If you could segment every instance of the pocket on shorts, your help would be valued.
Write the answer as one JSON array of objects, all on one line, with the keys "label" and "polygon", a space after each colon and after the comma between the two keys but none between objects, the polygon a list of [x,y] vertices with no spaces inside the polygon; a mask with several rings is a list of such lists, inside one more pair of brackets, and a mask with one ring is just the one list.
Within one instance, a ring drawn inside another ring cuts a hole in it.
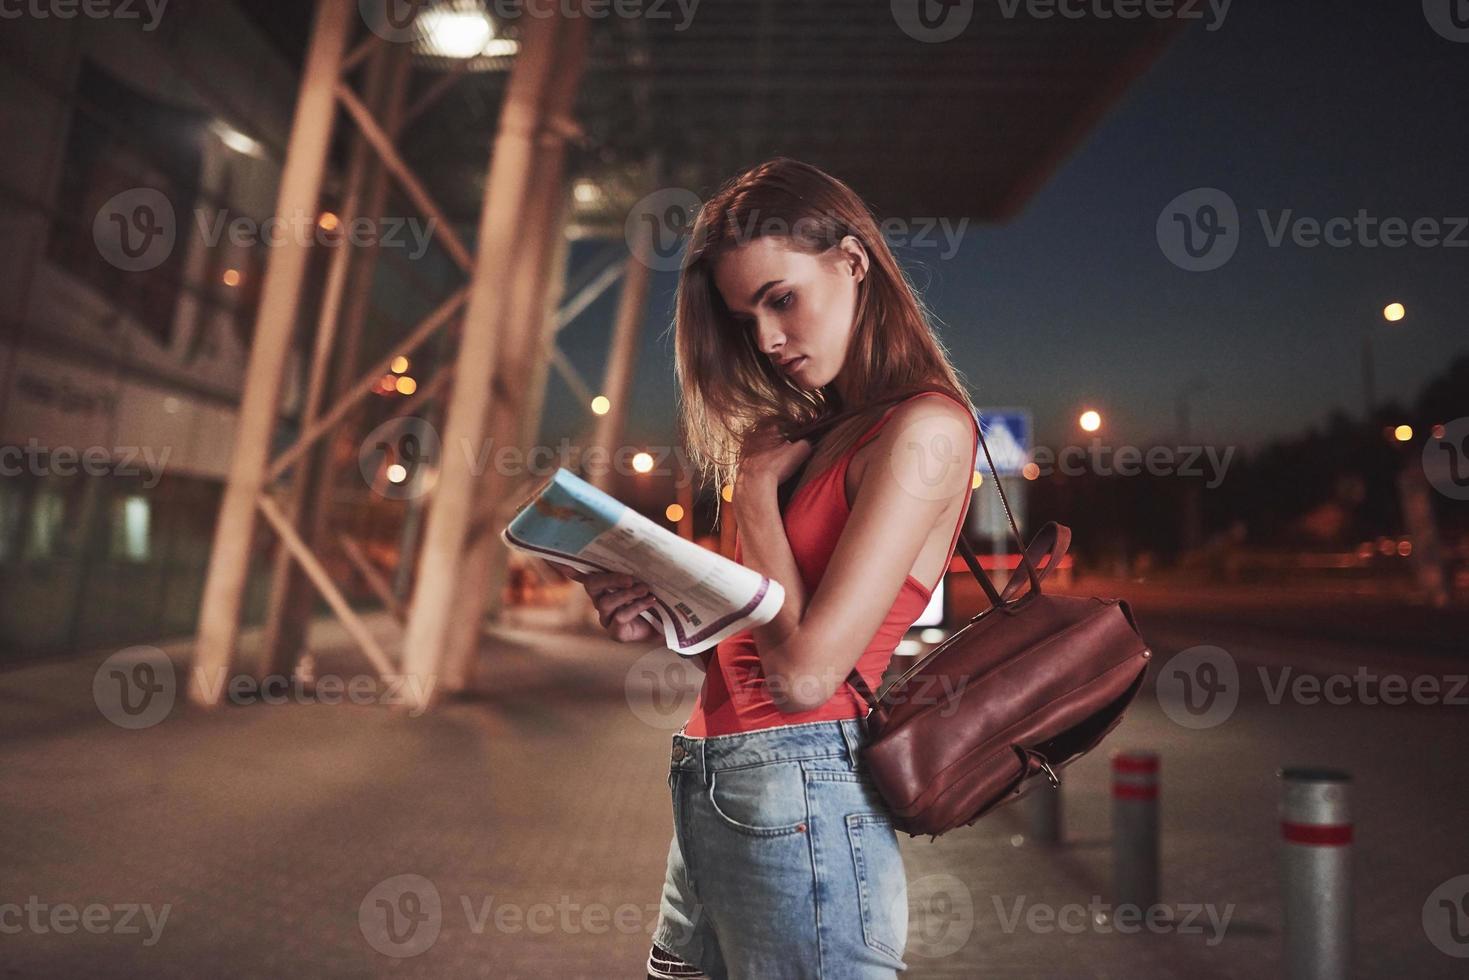
[{"label": "pocket on shorts", "polygon": [[853,813],[846,816],[847,831],[855,868],[864,940],[869,948],[901,960],[906,944],[908,925],[907,882],[895,832],[888,816],[874,813]]},{"label": "pocket on shorts", "polygon": [[737,832],[753,836],[778,836],[803,832],[806,828],[808,814],[803,773],[799,763],[777,762],[732,769],[710,771],[707,798],[714,813],[722,824]]}]

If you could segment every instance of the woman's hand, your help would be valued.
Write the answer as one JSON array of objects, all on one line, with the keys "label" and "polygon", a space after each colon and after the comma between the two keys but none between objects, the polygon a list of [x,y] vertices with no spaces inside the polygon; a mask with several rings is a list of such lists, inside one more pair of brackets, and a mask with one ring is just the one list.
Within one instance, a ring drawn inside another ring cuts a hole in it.
[{"label": "woman's hand", "polygon": [[661,637],[661,632],[654,624],[641,617],[640,613],[654,605],[655,600],[646,584],[626,574],[605,572],[587,573],[557,564],[557,570],[583,585],[597,610],[601,624],[613,639],[625,643],[647,642]]},{"label": "woman's hand", "polygon": [[[779,432],[773,423],[763,423],[754,427],[746,437],[741,453],[736,480],[737,484],[767,490],[773,489],[790,478],[811,455],[813,446],[810,440],[787,441]],[[739,485],[735,489],[738,495]]]}]

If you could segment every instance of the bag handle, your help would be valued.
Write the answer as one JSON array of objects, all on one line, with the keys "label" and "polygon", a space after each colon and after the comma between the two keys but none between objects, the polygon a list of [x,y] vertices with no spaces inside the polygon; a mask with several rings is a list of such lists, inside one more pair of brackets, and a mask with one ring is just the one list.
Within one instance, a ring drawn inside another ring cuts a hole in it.
[{"label": "bag handle", "polygon": [[[1033,580],[1035,591],[1039,592],[1039,582],[1058,566],[1069,547],[1072,535],[1069,527],[1052,521],[1044,525],[1037,533],[1024,553],[1030,567],[1034,569],[1043,555],[1046,559],[1046,564],[1038,569]],[[1006,603],[1014,599],[1023,584],[1017,569],[1000,595],[1001,602]]]},{"label": "bag handle", "polygon": [[[1070,528],[1053,521],[1041,527],[1021,557],[1035,572],[1030,580],[1035,591],[1039,591],[1039,583],[1057,566],[1069,547],[1071,536]],[[1022,577],[1019,565],[1007,582],[1003,591],[997,591],[988,576],[983,571],[974,552],[961,533],[958,543],[961,554],[993,606],[1003,606],[1014,600],[1027,580]],[[1043,557],[1047,560],[1043,566],[1039,564]]]}]

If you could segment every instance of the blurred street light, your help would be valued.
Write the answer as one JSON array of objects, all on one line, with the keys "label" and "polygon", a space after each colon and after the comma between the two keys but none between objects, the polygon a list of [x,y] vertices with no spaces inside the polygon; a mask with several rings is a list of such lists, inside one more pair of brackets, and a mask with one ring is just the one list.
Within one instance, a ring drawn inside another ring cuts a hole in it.
[{"label": "blurred street light", "polygon": [[599,415],[604,415],[610,410],[611,404],[609,399],[603,395],[597,395],[591,400],[590,407],[594,414]]},{"label": "blurred street light", "polygon": [[654,464],[653,458],[648,452],[637,452],[632,459],[632,465],[634,470],[639,473],[647,473],[651,471]]},{"label": "blurred street light", "polygon": [[216,120],[210,128],[226,147],[240,154],[257,158],[263,156],[263,147],[259,142],[237,130],[222,120]]},{"label": "blurred street light", "polygon": [[[1372,344],[1371,330],[1363,334],[1362,347],[1362,363],[1363,391],[1365,420],[1370,424],[1375,412],[1376,405],[1375,386],[1375,357]],[[1382,311],[1384,321],[1392,323],[1399,322],[1405,318],[1407,312],[1403,303],[1394,301],[1386,305]]]},{"label": "blurred street light", "polygon": [[432,53],[445,57],[465,59],[475,57],[483,52],[494,34],[493,27],[487,16],[480,11],[438,8],[425,11],[421,14],[421,22],[425,35],[425,46]]},{"label": "blurred street light", "polygon": [[1089,432],[1097,432],[1101,426],[1102,422],[1100,414],[1094,410],[1086,410],[1079,417],[1078,423],[1083,430]]},{"label": "blurred street light", "polygon": [[1413,430],[1411,426],[1406,424],[1399,424],[1393,431],[1394,438],[1400,442],[1407,442],[1412,440],[1413,436]]}]

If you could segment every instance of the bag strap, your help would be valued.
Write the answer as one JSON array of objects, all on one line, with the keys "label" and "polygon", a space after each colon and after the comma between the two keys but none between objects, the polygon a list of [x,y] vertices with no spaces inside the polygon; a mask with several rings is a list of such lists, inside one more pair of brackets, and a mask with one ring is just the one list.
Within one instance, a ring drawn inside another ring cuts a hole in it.
[{"label": "bag strap", "polygon": [[[984,425],[982,415],[977,426],[981,446],[993,480],[1007,518],[1013,541],[1020,556],[1020,563],[1023,567],[1035,592],[1040,592],[1040,577],[1021,537],[1001,481],[984,437]],[[1013,595],[1010,585],[1015,585],[1015,593],[1019,590],[1015,581],[1021,569],[1017,569],[1006,589],[1006,593]],[[977,562],[973,562],[970,569],[982,580],[987,581],[987,576],[983,576],[977,569]],[[1003,604],[1003,598],[998,602],[991,596],[993,602],[997,605]],[[994,590],[992,585],[986,591],[988,596]]]},{"label": "bag strap", "polygon": [[[976,430],[991,476],[1005,512],[1013,541],[1020,556],[1020,565],[1007,583],[1003,591],[999,591],[982,568],[972,548],[964,537],[962,523],[956,534],[957,548],[994,608],[1005,606],[1016,597],[1027,578],[1034,593],[1041,592],[1041,581],[1057,563],[1069,545],[1070,530],[1052,521],[1044,526],[1028,548],[1024,544],[984,436],[983,415],[976,415]],[[870,708],[877,709],[877,698],[854,666],[846,680]],[[797,438],[813,438],[817,440],[840,419],[840,415],[807,426],[793,435]],[[782,511],[811,458],[809,457],[783,486],[784,492],[778,494]],[[900,402],[929,389],[925,387],[882,398],[877,403]],[[1049,552],[1050,557],[1043,572],[1037,570],[1036,564],[1041,554]],[[1023,567],[1026,579],[1019,577]]]},{"label": "bag strap", "polygon": [[[1008,521],[1013,540],[1019,553],[1019,564],[1002,591],[997,589],[982,567],[972,547],[965,538],[961,527],[956,538],[957,548],[994,609],[1004,607],[1014,601],[1028,580],[1032,594],[1040,594],[1042,580],[1057,566],[1069,547],[1071,536],[1070,528],[1053,521],[1047,523],[1038,531],[1028,547],[1024,545],[983,433],[982,416],[977,427],[981,447]],[[846,681],[869,708],[869,714],[862,719],[863,726],[868,725],[874,714],[881,723],[884,714],[876,696],[854,666]],[[1036,568],[1043,555],[1046,559],[1044,567]]]}]

